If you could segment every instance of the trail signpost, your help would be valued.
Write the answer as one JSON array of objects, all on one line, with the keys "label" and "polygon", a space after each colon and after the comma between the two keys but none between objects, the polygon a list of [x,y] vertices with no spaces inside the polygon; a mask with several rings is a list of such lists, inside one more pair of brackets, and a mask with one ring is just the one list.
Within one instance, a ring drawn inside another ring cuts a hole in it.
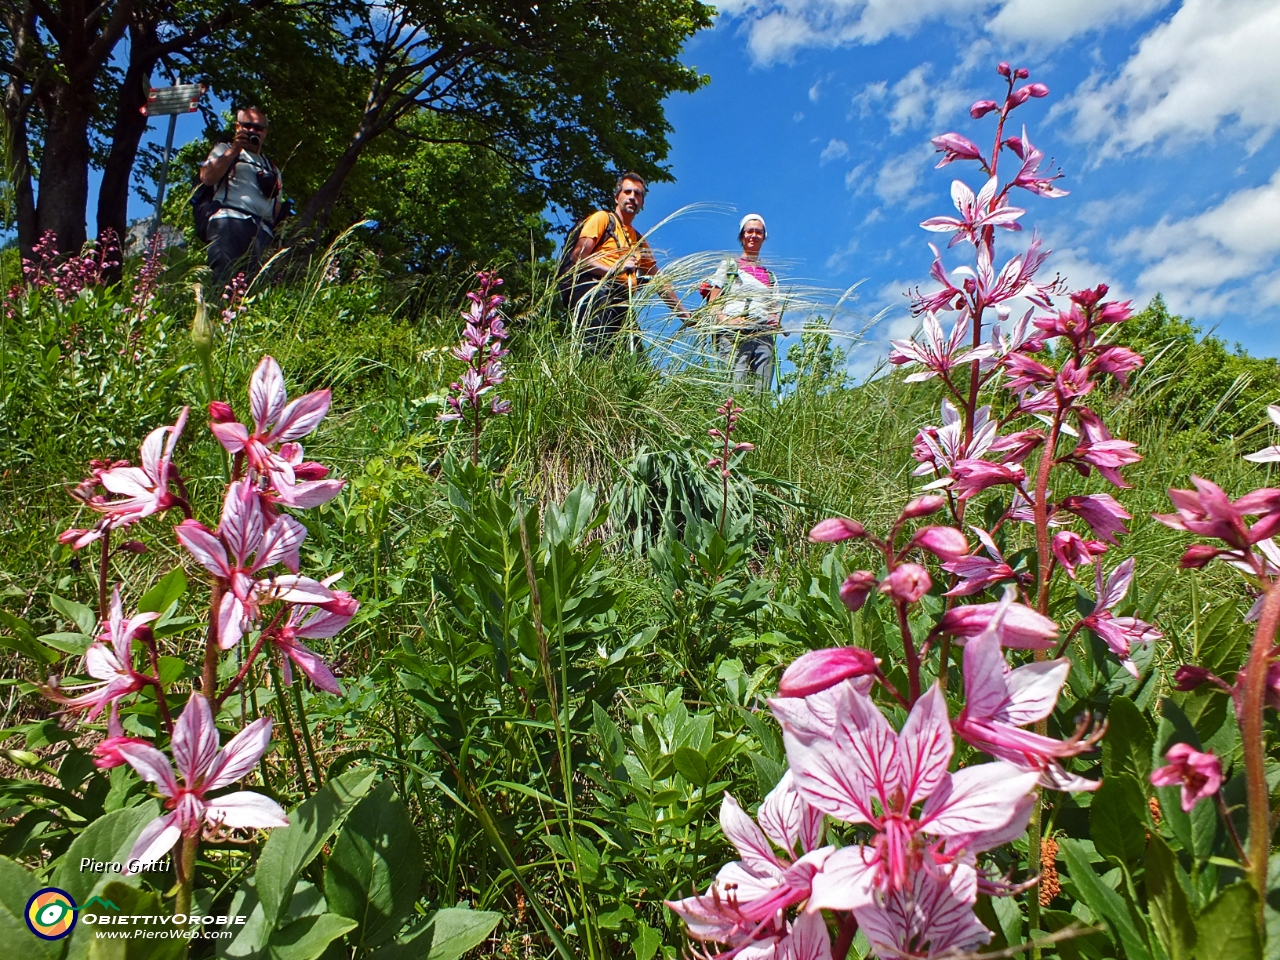
[{"label": "trail signpost", "polygon": [[151,88],[147,104],[140,109],[145,116],[169,116],[169,121],[157,194],[155,213],[148,235],[149,237],[157,231],[160,225],[177,117],[179,114],[195,112],[198,108],[200,100],[207,88],[204,84],[181,84],[167,87]]}]

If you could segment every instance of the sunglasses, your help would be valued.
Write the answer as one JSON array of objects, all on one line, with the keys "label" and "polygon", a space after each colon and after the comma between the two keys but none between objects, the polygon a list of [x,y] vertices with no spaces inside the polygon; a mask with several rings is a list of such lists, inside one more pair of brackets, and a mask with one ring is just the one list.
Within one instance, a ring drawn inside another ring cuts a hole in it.
[{"label": "sunglasses", "polygon": [[254,123],[249,123],[237,121],[237,126],[256,132],[262,132],[266,130],[265,125]]}]

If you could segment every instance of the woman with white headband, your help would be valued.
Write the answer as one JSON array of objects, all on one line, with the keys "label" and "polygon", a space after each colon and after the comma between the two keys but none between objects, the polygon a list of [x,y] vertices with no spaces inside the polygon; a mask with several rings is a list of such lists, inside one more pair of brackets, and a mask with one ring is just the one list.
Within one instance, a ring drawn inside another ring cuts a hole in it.
[{"label": "woman with white headband", "polygon": [[767,235],[765,220],[753,212],[740,220],[738,237],[743,252],[739,258],[725,258],[709,283],[708,303],[716,303],[715,324],[712,334],[717,353],[730,369],[735,382],[754,379],[759,389],[766,390],[771,386],[774,362],[774,341],[780,325],[781,304],[778,298],[776,277],[759,262],[759,253]]}]

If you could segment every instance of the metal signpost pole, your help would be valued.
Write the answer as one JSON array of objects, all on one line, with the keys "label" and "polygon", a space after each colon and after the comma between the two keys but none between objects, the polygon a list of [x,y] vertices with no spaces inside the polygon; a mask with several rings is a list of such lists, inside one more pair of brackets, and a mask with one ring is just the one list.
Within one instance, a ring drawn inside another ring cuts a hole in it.
[{"label": "metal signpost pole", "polygon": [[200,100],[207,88],[204,84],[182,84],[161,88],[151,88],[147,104],[140,109],[145,116],[170,116],[158,186],[155,213],[147,234],[148,238],[153,237],[160,227],[176,123],[177,115],[197,111]]}]

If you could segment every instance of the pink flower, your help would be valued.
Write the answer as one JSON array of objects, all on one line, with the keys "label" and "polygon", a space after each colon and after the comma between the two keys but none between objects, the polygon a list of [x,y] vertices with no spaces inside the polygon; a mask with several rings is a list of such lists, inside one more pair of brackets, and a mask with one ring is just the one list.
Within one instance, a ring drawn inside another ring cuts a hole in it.
[{"label": "pink flower", "polygon": [[[282,663],[283,680],[287,683],[292,683],[291,660],[316,687],[336,695],[341,693],[341,689],[332,671],[323,659],[299,641],[303,639],[329,639],[344,629],[358,611],[359,603],[347,592],[335,589],[332,600],[316,605],[295,605],[285,624],[272,634],[271,640],[286,657]],[[327,588],[337,577],[324,581],[321,585]]]},{"label": "pink flower", "polygon": [[302,448],[295,441],[313,432],[327,413],[331,402],[331,391],[327,389],[315,391],[289,402],[280,365],[271,356],[264,356],[251,377],[249,395],[254,428],[252,432],[239,422],[227,418],[231,409],[224,404],[210,405],[211,429],[223,447],[230,453],[245,455],[254,474],[266,480],[281,502],[295,508],[309,508],[328,501],[339,493],[345,481],[323,479],[304,481],[295,476],[295,466],[302,462]]},{"label": "pink flower", "polygon": [[914,563],[902,563],[889,573],[879,588],[880,592],[885,593],[895,602],[916,603],[932,586],[932,582],[926,569]]},{"label": "pink flower", "polygon": [[924,336],[923,343],[912,340],[894,340],[889,355],[890,362],[896,364],[919,363],[923,369],[913,372],[904,378],[904,382],[923,382],[940,375],[948,373],[954,368],[987,358],[993,352],[987,344],[960,352],[967,342],[969,326],[967,315],[962,314],[956,321],[949,336],[945,336],[934,312],[927,312],[922,323]]},{"label": "pink flower", "polygon": [[940,559],[946,561],[952,560],[966,554],[969,549],[969,544],[961,531],[953,527],[930,525],[917,530],[909,545],[922,548],[932,553]]},{"label": "pink flower", "polygon": [[873,833],[869,845],[849,845],[830,854],[814,881],[809,909],[853,909],[857,915],[891,892],[912,891],[919,872],[945,872],[946,868],[1021,833],[1030,815],[1032,794],[1039,776],[1003,762],[975,765],[950,774],[948,770],[954,747],[944,696],[936,684],[917,701],[901,731],[896,733],[872,701],[846,684],[834,689],[835,722],[829,738],[812,738],[783,721],[786,750],[797,793],[812,806],[843,823],[867,825]]},{"label": "pink flower", "polygon": [[69,529],[59,536],[60,541],[79,549],[99,539],[109,531],[127,527],[147,517],[179,505],[182,501],[168,490],[174,448],[187,420],[189,408],[183,407],[175,424],[152,430],[143,442],[140,451],[141,467],[133,467],[123,462],[95,471],[94,477],[82,483],[77,491],[87,494],[98,484],[121,499],[108,499],[102,496],[86,495],[83,499],[91,509],[104,516],[91,530]]},{"label": "pink flower", "polygon": [[218,838],[225,830],[282,827],[289,823],[281,806],[264,796],[247,790],[213,799],[208,795],[230,785],[251,771],[269,745],[272,721],[265,717],[251,723],[219,750],[219,737],[208,702],[201,694],[193,694],[174,727],[170,748],[177,765],[177,777],[166,755],[148,744],[121,744],[117,750],[144,780],[156,785],[165,800],[164,806],[169,812],[148,823],[140,834],[128,858],[142,868],[161,858],[183,837]]},{"label": "pink flower", "polygon": [[905,958],[946,956],[970,951],[991,939],[992,933],[978,920],[972,906],[977,897],[977,873],[972,865],[958,862],[951,867],[916,871],[910,889],[893,890],[875,897],[866,905],[855,911],[860,926],[878,957]]},{"label": "pink flower", "polygon": [[1059,564],[1066,570],[1071,579],[1075,579],[1077,566],[1091,564],[1107,550],[1106,545],[1099,540],[1086,540],[1071,531],[1060,531],[1052,538],[1052,551]]},{"label": "pink flower", "polygon": [[951,634],[962,642],[982,634],[997,620],[1002,647],[1022,649],[1047,649],[1053,646],[1058,633],[1057,625],[1051,620],[1025,605],[1013,603],[1005,607],[1001,602],[954,607],[945,613],[937,626],[938,632]]},{"label": "pink flower", "polygon": [[92,748],[93,764],[99,769],[110,769],[124,765],[126,761],[119,749],[124,744],[139,744],[148,745],[149,741],[142,738],[126,736],[119,719],[118,708],[118,701],[113,701],[110,708],[107,737]]},{"label": "pink flower", "polygon": [[943,158],[937,163],[936,168],[940,168],[956,160],[977,160],[985,165],[981,150],[972,141],[957,133],[948,133],[932,138],[931,142],[939,152],[943,154]]},{"label": "pink flower", "polygon": [[970,596],[1006,580],[1015,579],[1016,573],[1007,563],[994,541],[986,531],[974,526],[973,532],[983,545],[990,557],[986,557],[976,554],[960,557],[942,564],[944,570],[957,576],[960,580],[945,596]]},{"label": "pink flower", "polygon": [[969,108],[970,116],[974,119],[980,119],[988,113],[999,108],[997,103],[992,100],[978,100]]},{"label": "pink flower", "polygon": [[56,686],[46,692],[50,698],[72,710],[88,709],[87,718],[91,720],[122,697],[136,692],[152,681],[133,667],[132,645],[135,638],[150,637],[150,629],[147,625],[159,617],[158,612],[142,613],[130,619],[124,618],[119,586],[113,589],[108,622],[85,653],[83,662],[86,673],[100,682],[65,689],[76,696],[68,697]]},{"label": "pink flower", "polygon": [[964,419],[954,404],[944,398],[941,405],[942,427],[926,427],[917,435],[913,457],[922,463],[912,472],[915,477],[931,473],[942,475],[952,472],[957,462],[970,458],[978,458],[987,452],[996,436],[997,424],[991,419],[989,406],[979,407],[974,416],[972,438],[966,441]]},{"label": "pink flower", "polygon": [[[1254,453],[1245,455],[1243,459],[1257,463],[1280,462],[1280,445],[1272,445]],[[1273,405],[1267,406],[1267,414],[1275,425],[1280,426],[1280,405]]]},{"label": "pink flower", "polygon": [[946,498],[938,495],[924,495],[910,501],[900,515],[902,519],[916,519],[934,514],[946,505]]},{"label": "pink flower", "polygon": [[1114,375],[1122,385],[1126,385],[1129,373],[1143,365],[1144,361],[1142,356],[1129,348],[1121,346],[1111,346],[1100,352],[1094,359],[1094,367],[1101,372]]},{"label": "pink flower", "polygon": [[802,698],[829,688],[849,678],[873,675],[877,672],[879,660],[869,651],[856,647],[839,647],[807,652],[796,659],[784,673],[778,687],[778,697]]},{"label": "pink flower", "polygon": [[1081,621],[1081,625],[1093,631],[1121,661],[1121,665],[1135,678],[1140,676],[1130,657],[1132,645],[1149,643],[1162,638],[1163,634],[1150,624],[1132,617],[1116,617],[1110,612],[1127,594],[1133,578],[1135,561],[1130,558],[1121,563],[1104,581],[1101,563],[1096,568],[1095,575],[1097,599],[1093,611]]},{"label": "pink flower", "polygon": [[1108,543],[1117,544],[1115,533],[1129,533],[1122,521],[1132,519],[1131,515],[1109,494],[1070,495],[1059,501],[1059,508],[1076,515],[1083,519],[1097,536]]},{"label": "pink flower", "polygon": [[839,518],[830,518],[819,523],[810,531],[809,538],[810,542],[838,542],[848,539],[860,538],[866,535],[865,527],[855,521]]},{"label": "pink flower", "polygon": [[[761,945],[768,946],[768,938],[783,933],[777,922],[781,911],[810,897],[812,882],[832,848],[818,848],[822,833],[822,814],[798,795],[788,772],[761,804],[758,826],[727,793],[722,803],[720,817],[723,833],[737,849],[741,858],[722,867],[706,894],[670,902],[666,905],[685,920],[691,938],[740,945],[752,941],[764,941]],[[797,858],[794,850],[798,841],[805,853]]]},{"label": "pink flower", "polygon": [[1143,458],[1136,451],[1136,443],[1113,438],[1102,420],[1088,408],[1078,411],[1083,437],[1069,456],[1080,473],[1085,476],[1089,476],[1090,466],[1097,468],[1099,473],[1115,486],[1126,489],[1130,486],[1120,475],[1119,468],[1139,461]]},{"label": "pink flower", "polygon": [[1216,794],[1222,785],[1223,775],[1220,760],[1213,753],[1197,751],[1188,743],[1176,743],[1165,753],[1169,764],[1152,772],[1150,779],[1155,786],[1166,786],[1181,785],[1181,804],[1183,811],[1189,813],[1197,803]]},{"label": "pink flower", "polygon": [[931,277],[941,285],[940,289],[930,294],[920,294],[918,288],[911,301],[911,309],[913,316],[936,311],[948,311],[959,309],[963,303],[963,291],[951,283],[937,247],[932,243],[928,245],[935,255],[930,271]]},{"label": "pink flower", "polygon": [[1024,469],[1018,465],[1008,465],[977,459],[965,459],[956,463],[951,473],[955,481],[954,488],[961,499],[967,499],[992,486],[1007,484],[1020,485],[1027,479]]},{"label": "pink flower", "polygon": [[870,592],[878,586],[878,580],[870,571],[860,570],[852,573],[848,576],[839,588],[839,595],[842,602],[850,612],[856,612],[863,606]]},{"label": "pink flower", "polygon": [[[283,515],[267,524],[261,501],[252,483],[246,477],[228,487],[219,528],[216,534],[197,521],[187,519],[175,529],[178,540],[202,566],[222,582],[224,591],[218,613],[219,642],[222,649],[229,649],[258,621],[260,604],[275,601],[320,605],[333,601],[334,594],[317,581],[296,575],[299,565],[298,551],[307,531],[294,517]],[[253,575],[277,563],[284,565],[292,574],[257,580]]]},{"label": "pink flower", "polygon": [[[1272,536],[1280,526],[1280,490],[1265,488],[1253,491],[1232,503],[1221,488],[1211,482],[1193,475],[1191,479],[1197,490],[1170,490],[1169,494],[1177,511],[1173,514],[1153,514],[1153,518],[1167,526],[1223,541],[1238,551],[1246,551],[1255,544]],[[1261,515],[1262,519],[1249,526],[1243,520],[1248,515]]]},{"label": "pink flower", "polygon": [[[1044,198],[1057,198],[1069,195],[1066,191],[1054,186],[1054,182],[1061,177],[1061,173],[1048,177],[1039,175],[1039,166],[1044,157],[1043,153],[1030,143],[1024,124],[1021,140],[1012,139],[1007,143],[1024,162],[1013,182],[1013,186],[1019,187]],[[1033,84],[1023,89],[1030,91],[1032,96],[1046,96],[1049,90],[1042,84]],[[1042,93],[1034,92],[1043,89]]]},{"label": "pink flower", "polygon": [[1049,717],[1072,666],[1067,659],[1035,662],[1011,670],[1001,648],[1001,615],[999,610],[986,630],[968,641],[964,649],[965,705],[952,725],[958,736],[989,755],[1039,773],[1041,785],[1058,790],[1094,790],[1101,784],[1066,773],[1059,760],[1092,748],[1092,743],[1078,736],[1064,742],[1019,729]]},{"label": "pink flower", "polygon": [[988,227],[996,227],[1016,231],[1022,229],[1015,221],[1024,214],[1025,210],[1007,205],[1002,196],[997,198],[998,180],[993,175],[976,195],[966,184],[959,180],[953,181],[951,194],[960,217],[932,217],[919,224],[925,230],[936,232],[955,232],[949,246],[965,239],[977,246],[981,241],[981,232]]}]

